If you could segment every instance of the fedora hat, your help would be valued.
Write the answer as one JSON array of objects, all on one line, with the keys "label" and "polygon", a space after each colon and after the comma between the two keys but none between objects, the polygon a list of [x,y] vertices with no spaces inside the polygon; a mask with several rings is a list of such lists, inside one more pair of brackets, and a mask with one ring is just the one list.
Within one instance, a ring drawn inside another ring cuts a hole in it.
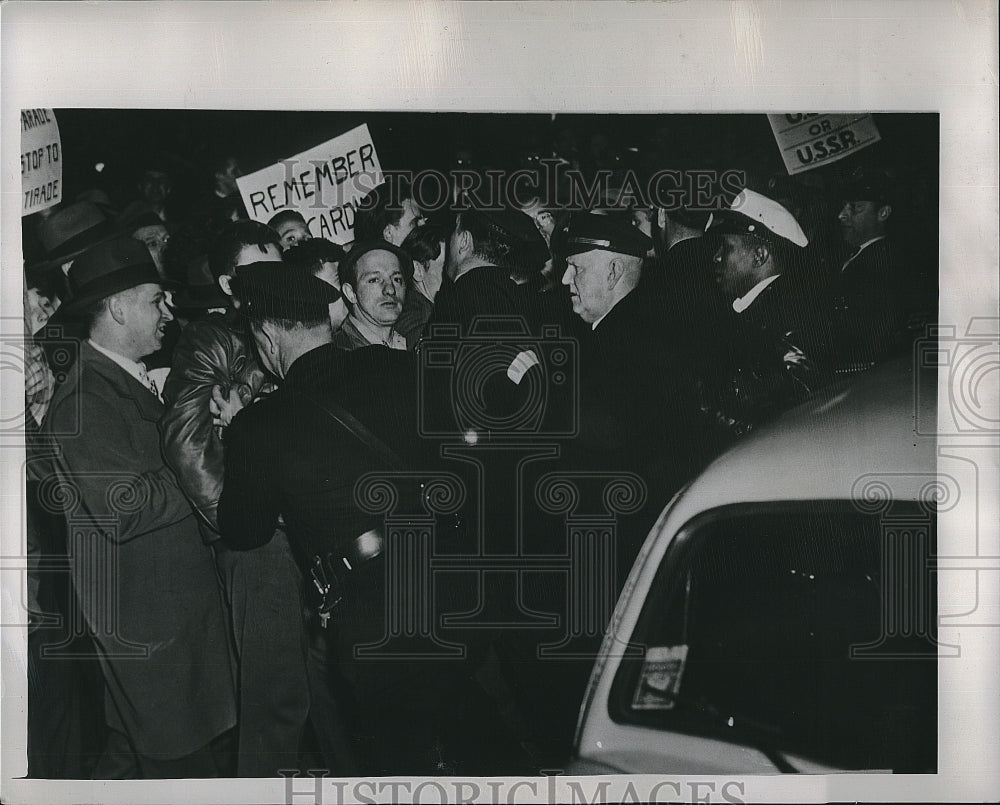
[{"label": "fedora hat", "polygon": [[193,310],[215,308],[228,308],[232,303],[231,298],[224,293],[209,269],[207,257],[202,255],[188,261],[185,267],[185,281],[175,293],[173,299],[174,307]]},{"label": "fedora hat", "polygon": [[173,283],[162,280],[146,246],[130,237],[119,237],[92,247],[79,256],[73,263],[67,275],[67,284],[71,299],[64,303],[68,311],[75,311],[87,304],[136,286],[148,283],[156,283],[169,288]]},{"label": "fedora hat", "polygon": [[91,247],[116,236],[119,232],[113,223],[94,203],[80,200],[56,211],[39,225],[38,236],[45,255],[44,264],[61,264],[73,259]]}]

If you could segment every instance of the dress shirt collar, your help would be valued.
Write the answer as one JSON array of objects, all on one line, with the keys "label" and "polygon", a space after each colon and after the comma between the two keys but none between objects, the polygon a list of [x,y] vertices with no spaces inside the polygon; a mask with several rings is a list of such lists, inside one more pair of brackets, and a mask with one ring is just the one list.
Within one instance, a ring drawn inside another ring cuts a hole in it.
[{"label": "dress shirt collar", "polygon": [[732,308],[738,315],[747,310],[758,297],[767,287],[781,276],[780,274],[774,274],[757,283],[747,294],[733,301]]}]

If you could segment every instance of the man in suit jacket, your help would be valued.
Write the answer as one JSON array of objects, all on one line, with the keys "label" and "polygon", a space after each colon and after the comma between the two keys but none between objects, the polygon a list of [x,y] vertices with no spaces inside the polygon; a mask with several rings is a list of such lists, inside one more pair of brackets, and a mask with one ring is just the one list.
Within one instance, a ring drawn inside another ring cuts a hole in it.
[{"label": "man in suit jacket", "polygon": [[59,447],[52,480],[60,491],[69,531],[72,578],[82,614],[95,640],[104,677],[109,740],[94,776],[98,778],[226,776],[222,737],[236,724],[232,656],[224,609],[210,549],[202,543],[193,511],[161,455],[157,422],[165,409],[140,360],[160,348],[166,324],[172,319],[155,266],[144,244],[125,237],[96,246],[73,262],[68,278],[73,294],[71,305],[85,323],[88,340],[81,345],[79,369],[56,392],[44,427]]},{"label": "man in suit jacket", "polygon": [[838,216],[842,237],[851,250],[834,279],[832,291],[832,314],[836,329],[836,356],[839,368],[850,370],[867,369],[899,345],[906,322],[908,289],[892,242],[886,231],[893,210],[887,178],[878,174],[857,177],[842,189],[842,203]]}]

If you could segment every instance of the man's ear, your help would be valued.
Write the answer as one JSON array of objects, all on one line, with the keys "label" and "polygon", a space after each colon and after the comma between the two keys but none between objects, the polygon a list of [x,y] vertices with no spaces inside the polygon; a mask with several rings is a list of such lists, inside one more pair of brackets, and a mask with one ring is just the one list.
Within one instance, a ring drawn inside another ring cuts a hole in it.
[{"label": "man's ear", "polygon": [[657,208],[656,211],[656,218],[655,218],[657,227],[662,231],[666,231],[667,221],[667,212],[665,208]]},{"label": "man's ear", "polygon": [[352,306],[357,304],[357,297],[353,286],[348,283],[342,283],[341,288],[341,292],[343,296]]},{"label": "man's ear", "polygon": [[880,206],[877,212],[877,220],[882,223],[886,222],[890,216],[892,212],[892,206],[887,204]]},{"label": "man's ear", "polygon": [[384,228],[382,233],[382,237],[386,242],[390,243],[394,242],[392,238],[393,233],[393,229],[392,225],[387,224]]},{"label": "man's ear", "polygon": [[231,283],[232,277],[229,275],[220,275],[217,281],[222,291],[228,296],[233,296],[233,292],[231,288]]},{"label": "man's ear", "polygon": [[107,307],[113,319],[120,325],[124,325],[126,320],[126,306],[123,294],[115,294],[108,298],[107,303]]},{"label": "man's ear", "polygon": [[624,265],[622,260],[618,257],[614,257],[607,263],[607,283],[609,289],[614,287],[621,278],[624,272]]},{"label": "man's ear", "polygon": [[414,283],[421,282],[423,281],[425,274],[424,266],[415,259],[412,264],[413,266],[413,279]]},{"label": "man's ear", "polygon": [[255,329],[261,336],[258,346],[263,348],[269,354],[276,354],[278,342],[276,335],[276,327],[270,322],[265,320],[255,325]]},{"label": "man's ear", "polygon": [[771,257],[769,248],[765,244],[760,244],[755,246],[753,254],[754,254],[754,263],[758,266],[765,266]]}]

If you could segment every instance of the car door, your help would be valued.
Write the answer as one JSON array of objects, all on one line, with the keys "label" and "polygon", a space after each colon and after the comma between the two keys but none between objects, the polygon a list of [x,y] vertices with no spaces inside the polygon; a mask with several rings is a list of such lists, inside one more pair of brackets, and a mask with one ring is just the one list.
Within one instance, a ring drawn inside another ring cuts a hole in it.
[{"label": "car door", "polygon": [[894,503],[892,519],[847,502],[799,502],[730,505],[703,513],[680,529],[658,562],[645,596],[633,596],[631,608],[641,607],[625,651],[600,663],[579,733],[579,763],[631,772],[708,773],[750,773],[846,770],[890,770],[898,772],[933,772],[936,768],[937,697],[936,596],[930,565],[936,534],[935,513],[915,504]]}]

